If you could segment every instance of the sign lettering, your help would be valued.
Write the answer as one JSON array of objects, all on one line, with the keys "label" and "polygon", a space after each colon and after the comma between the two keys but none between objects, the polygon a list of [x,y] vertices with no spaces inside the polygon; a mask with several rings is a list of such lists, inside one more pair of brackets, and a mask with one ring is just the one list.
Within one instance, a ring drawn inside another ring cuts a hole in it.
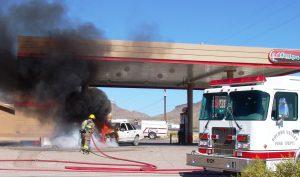
[{"label": "sign lettering", "polygon": [[274,142],[275,146],[294,146],[298,140],[297,134],[296,136],[292,131],[288,130],[281,130],[279,131],[273,136],[272,141]]},{"label": "sign lettering", "polygon": [[277,49],[273,49],[275,50],[271,50],[269,54],[269,58],[270,62],[274,63],[275,64],[300,64],[300,50],[289,50]]}]

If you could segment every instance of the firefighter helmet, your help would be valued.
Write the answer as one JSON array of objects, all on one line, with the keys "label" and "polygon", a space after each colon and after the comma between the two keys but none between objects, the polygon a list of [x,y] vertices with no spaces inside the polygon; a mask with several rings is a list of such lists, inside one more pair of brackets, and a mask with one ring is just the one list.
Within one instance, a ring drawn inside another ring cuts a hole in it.
[{"label": "firefighter helmet", "polygon": [[90,114],[89,117],[89,119],[95,119],[96,118],[94,114]]}]

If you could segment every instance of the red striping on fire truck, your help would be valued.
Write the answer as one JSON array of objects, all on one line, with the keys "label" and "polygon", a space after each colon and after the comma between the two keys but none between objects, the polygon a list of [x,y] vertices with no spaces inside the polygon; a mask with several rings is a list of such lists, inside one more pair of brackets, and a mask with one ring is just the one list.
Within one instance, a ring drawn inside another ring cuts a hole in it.
[{"label": "red striping on fire truck", "polygon": [[204,167],[206,170],[221,171],[230,171],[239,172],[249,164],[253,160],[258,158],[264,160],[269,168],[274,168],[275,164],[285,159],[299,159],[300,137],[300,125],[299,110],[300,78],[293,76],[285,76],[273,77],[256,76],[252,77],[236,78],[210,81],[211,88],[205,90],[203,94],[202,106],[199,124],[199,143],[198,152],[194,152],[187,154],[187,165]]}]

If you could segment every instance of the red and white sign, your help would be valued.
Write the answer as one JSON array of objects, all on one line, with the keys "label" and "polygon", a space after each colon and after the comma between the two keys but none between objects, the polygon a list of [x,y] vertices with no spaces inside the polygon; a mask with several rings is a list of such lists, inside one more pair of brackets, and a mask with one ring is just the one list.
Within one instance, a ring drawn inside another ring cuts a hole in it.
[{"label": "red and white sign", "polygon": [[274,63],[275,64],[300,64],[300,50],[289,50],[277,49],[273,49],[275,50],[271,50],[269,54],[269,58],[270,62]]}]

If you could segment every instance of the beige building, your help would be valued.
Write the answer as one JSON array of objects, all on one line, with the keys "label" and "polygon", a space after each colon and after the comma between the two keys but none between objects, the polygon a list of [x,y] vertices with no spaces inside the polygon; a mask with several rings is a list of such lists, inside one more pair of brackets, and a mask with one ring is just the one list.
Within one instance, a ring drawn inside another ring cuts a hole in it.
[{"label": "beige building", "polygon": [[38,119],[33,116],[28,115],[24,114],[20,111],[16,110],[11,106],[1,103],[0,104],[0,142],[4,143],[15,142],[30,141],[34,143],[34,141],[38,141],[36,142],[37,144],[41,137],[50,137],[54,128],[52,123],[50,122],[44,123],[42,124]]}]

